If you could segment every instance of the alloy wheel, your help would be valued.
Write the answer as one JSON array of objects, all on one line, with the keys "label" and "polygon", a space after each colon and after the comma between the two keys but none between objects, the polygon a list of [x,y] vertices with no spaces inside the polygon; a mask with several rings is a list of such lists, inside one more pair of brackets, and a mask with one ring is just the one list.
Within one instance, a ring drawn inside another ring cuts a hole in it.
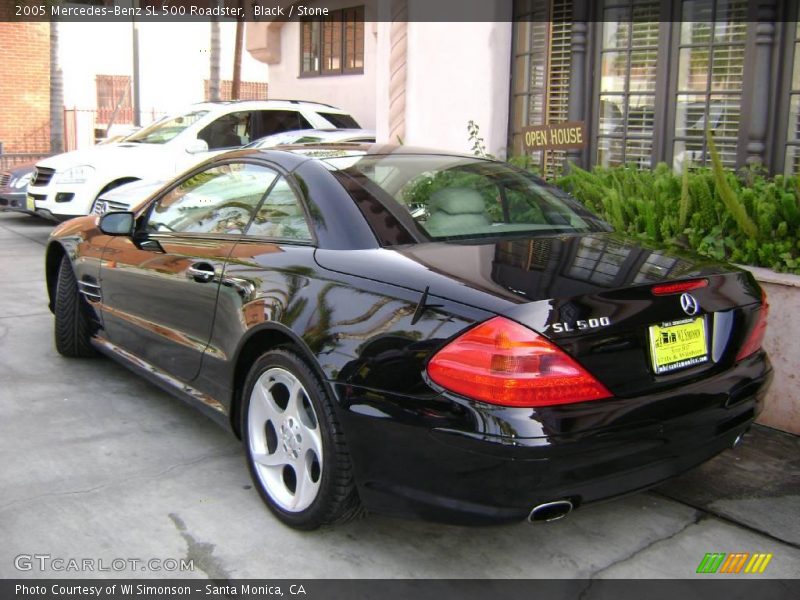
[{"label": "alloy wheel", "polygon": [[283,368],[273,367],[263,372],[254,385],[249,399],[248,416],[248,450],[251,456],[256,474],[265,490],[275,503],[284,510],[295,513],[307,509],[317,497],[320,487],[323,462],[322,438],[318,417],[305,389],[297,377]]}]

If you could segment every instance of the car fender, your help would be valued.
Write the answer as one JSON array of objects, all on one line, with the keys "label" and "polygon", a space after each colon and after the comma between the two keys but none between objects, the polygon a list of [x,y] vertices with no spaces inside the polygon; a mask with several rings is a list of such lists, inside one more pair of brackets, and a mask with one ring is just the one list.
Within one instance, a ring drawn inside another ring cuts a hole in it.
[{"label": "car fender", "polygon": [[[241,422],[242,416],[240,411],[241,399],[240,393],[252,364],[257,358],[266,352],[284,344],[288,341],[306,362],[317,376],[328,394],[333,398],[333,389],[315,356],[301,336],[282,323],[270,321],[255,326],[248,330],[239,343],[234,354],[232,363],[234,367],[231,371],[230,388],[233,392],[233,396],[230,411],[231,426],[238,435],[241,430]],[[261,342],[256,341],[259,337],[263,338]]]}]

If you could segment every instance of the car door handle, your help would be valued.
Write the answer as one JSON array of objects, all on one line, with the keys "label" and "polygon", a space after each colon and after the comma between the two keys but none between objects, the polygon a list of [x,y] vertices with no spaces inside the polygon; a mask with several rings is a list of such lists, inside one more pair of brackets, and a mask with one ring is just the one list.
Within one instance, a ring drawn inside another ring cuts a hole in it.
[{"label": "car door handle", "polygon": [[196,263],[190,266],[187,270],[187,276],[195,281],[204,283],[212,281],[216,274],[212,265],[203,262],[199,263]]}]

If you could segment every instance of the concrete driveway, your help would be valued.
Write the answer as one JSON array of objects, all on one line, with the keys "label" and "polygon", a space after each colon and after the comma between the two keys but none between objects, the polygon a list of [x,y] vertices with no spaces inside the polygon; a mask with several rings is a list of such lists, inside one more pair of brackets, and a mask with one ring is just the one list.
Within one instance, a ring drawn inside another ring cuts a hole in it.
[{"label": "concrete driveway", "polygon": [[[273,519],[251,487],[242,449],[236,439],[194,410],[106,359],[69,360],[55,353],[43,275],[43,250],[51,225],[28,216],[0,213],[0,457],[0,577],[48,577],[341,578],[692,578],[705,553],[724,552],[773,553],[771,562],[763,575],[702,575],[706,577],[797,577],[800,570],[800,443],[796,437],[756,427],[742,446],[653,491],[583,508],[559,523],[482,528],[463,528],[372,516],[347,526],[310,533],[296,533]],[[91,559],[95,571],[63,571],[68,562],[54,563],[58,559]],[[192,559],[195,571],[182,572],[166,559]],[[162,567],[143,570],[140,562],[152,559],[162,560]],[[45,554],[49,559],[26,558]]]}]

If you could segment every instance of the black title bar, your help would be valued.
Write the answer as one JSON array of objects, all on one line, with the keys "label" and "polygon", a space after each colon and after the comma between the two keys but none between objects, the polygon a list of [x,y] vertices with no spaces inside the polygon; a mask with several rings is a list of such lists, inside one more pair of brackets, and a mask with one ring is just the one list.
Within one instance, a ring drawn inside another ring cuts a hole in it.
[{"label": "black title bar", "polygon": [[[219,20],[240,20],[248,22],[287,22],[308,19],[323,19],[343,6],[340,0],[35,0],[0,0],[0,21],[80,21],[105,22],[137,20],[147,22],[183,22]],[[723,3],[706,0],[696,0],[686,7],[693,14],[684,16],[682,3],[669,0],[634,0],[630,2],[607,2],[604,10],[602,2],[591,0],[573,0],[566,11],[559,11],[558,19],[596,22],[609,21],[656,21],[711,20],[715,7],[719,21],[747,21],[792,22],[797,20],[799,0],[745,0]],[[371,22],[389,22],[399,14],[409,22],[471,22],[552,21],[551,0],[353,0],[352,5],[365,4],[365,20]],[[398,12],[398,2],[403,5]]]},{"label": "black title bar", "polygon": [[221,581],[189,579],[161,580],[88,579],[78,580],[0,580],[0,599],[11,600],[33,599],[38,600],[161,600],[175,598],[186,600],[237,598],[251,600],[267,600],[278,598],[301,600],[356,600],[365,599],[388,600],[474,600],[537,599],[628,600],[729,600],[738,599],[779,600],[800,598],[800,580],[780,580],[744,578],[715,579],[708,575],[686,580],[355,580],[239,580]]}]

